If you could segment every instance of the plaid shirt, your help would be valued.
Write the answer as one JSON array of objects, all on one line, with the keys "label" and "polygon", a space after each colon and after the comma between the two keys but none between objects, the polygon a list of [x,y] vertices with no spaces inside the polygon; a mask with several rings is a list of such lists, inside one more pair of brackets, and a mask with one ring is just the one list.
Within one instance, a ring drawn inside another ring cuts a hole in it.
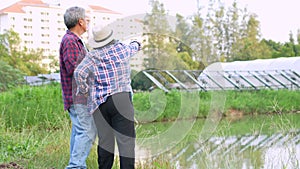
[{"label": "plaid shirt", "polygon": [[86,98],[79,96],[74,97],[76,92],[77,87],[74,79],[73,78],[73,73],[76,67],[84,57],[85,56],[87,52],[83,42],[79,37],[69,30],[67,30],[67,31],[63,38],[62,39],[60,46],[60,73],[61,79],[62,93],[64,104],[64,110],[68,110],[72,104],[76,101],[77,102],[86,102]]},{"label": "plaid shirt", "polygon": [[[140,49],[140,43],[133,41],[128,45],[118,42],[112,45],[108,45],[98,49],[94,50],[87,54],[83,61],[79,64],[74,73],[74,77],[79,89],[77,94],[89,94],[88,101],[88,108],[90,113],[93,113],[100,105],[106,101],[107,97],[120,92],[132,92],[130,74],[130,57],[137,53]],[[90,78],[94,80],[88,79]]]}]

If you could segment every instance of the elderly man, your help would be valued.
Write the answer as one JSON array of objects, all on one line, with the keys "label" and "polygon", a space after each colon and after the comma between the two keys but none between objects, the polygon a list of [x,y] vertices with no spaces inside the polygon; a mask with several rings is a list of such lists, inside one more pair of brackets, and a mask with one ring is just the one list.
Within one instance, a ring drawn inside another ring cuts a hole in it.
[{"label": "elderly man", "polygon": [[68,111],[69,113],[72,124],[72,128],[70,142],[70,156],[69,163],[66,169],[72,168],[73,169],[82,169],[87,168],[86,164],[86,160],[90,152],[96,134],[96,130],[92,115],[87,112],[87,104],[86,106],[87,98],[84,96],[77,96],[75,95],[77,87],[75,82],[73,78],[73,74],[76,67],[83,59],[87,52],[83,41],[80,36],[87,31],[89,21],[86,17],[85,9],[78,7],[72,7],[67,9],[64,15],[64,22],[68,30],[66,32],[62,39],[60,46],[60,71],[62,91],[63,98],[64,104],[64,109]]}]

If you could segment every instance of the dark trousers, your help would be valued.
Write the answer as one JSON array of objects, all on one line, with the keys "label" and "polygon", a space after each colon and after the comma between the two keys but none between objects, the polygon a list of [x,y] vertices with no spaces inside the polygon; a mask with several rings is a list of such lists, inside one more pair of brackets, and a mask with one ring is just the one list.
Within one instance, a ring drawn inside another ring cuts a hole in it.
[{"label": "dark trousers", "polygon": [[133,169],[135,161],[135,139],[134,116],[134,111],[132,103],[130,97],[130,93],[122,92],[108,97],[107,101],[99,106],[99,111],[97,110],[93,115],[96,126],[97,127],[99,140],[98,145],[98,161],[99,169],[111,169],[114,161],[115,139],[116,139],[117,144],[119,152],[120,162],[120,169]]}]

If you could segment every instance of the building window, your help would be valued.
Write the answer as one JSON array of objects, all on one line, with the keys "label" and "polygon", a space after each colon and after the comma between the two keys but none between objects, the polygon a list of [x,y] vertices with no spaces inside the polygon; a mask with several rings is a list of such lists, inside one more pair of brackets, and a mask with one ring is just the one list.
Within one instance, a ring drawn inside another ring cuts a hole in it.
[{"label": "building window", "polygon": [[30,18],[24,18],[23,20],[25,21],[32,22],[32,19]]},{"label": "building window", "polygon": [[49,30],[49,27],[41,27],[42,30]]},{"label": "building window", "polygon": [[50,42],[48,41],[43,41],[40,43],[45,44],[50,44]]},{"label": "building window", "polygon": [[30,33],[24,33],[24,36],[32,36],[34,34]]},{"label": "building window", "polygon": [[33,41],[24,41],[25,44],[33,44]]},{"label": "building window", "polygon": [[27,29],[32,29],[32,26],[26,26],[25,24],[24,28]]},{"label": "building window", "polygon": [[44,22],[49,23],[49,20],[45,19],[41,19],[41,22]]},{"label": "building window", "polygon": [[101,19],[106,20],[110,20],[110,18],[108,17],[104,17]]},{"label": "building window", "polygon": [[42,37],[49,37],[51,35],[47,34],[41,34]]},{"label": "building window", "polygon": [[49,15],[49,13],[47,12],[41,12],[41,15]]}]

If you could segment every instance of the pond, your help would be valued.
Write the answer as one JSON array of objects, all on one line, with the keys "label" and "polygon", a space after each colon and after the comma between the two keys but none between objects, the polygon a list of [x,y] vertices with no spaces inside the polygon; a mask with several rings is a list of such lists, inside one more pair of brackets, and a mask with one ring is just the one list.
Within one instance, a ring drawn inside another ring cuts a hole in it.
[{"label": "pond", "polygon": [[[232,124],[227,122],[223,122],[212,132],[203,132],[205,125],[205,120],[200,119],[196,120],[184,120],[173,122],[152,123],[137,125],[137,133],[141,133],[137,137],[137,148],[136,155],[139,160],[152,160],[168,162],[172,168],[181,169],[197,169],[201,168],[216,169],[230,169],[234,168],[245,169],[259,168],[272,169],[280,169],[278,168],[293,169],[300,168],[300,129],[291,128],[269,132],[258,132],[253,128],[262,128],[268,126],[283,125],[281,124],[260,124],[254,120],[252,125],[255,126],[247,129],[243,129],[244,124],[240,122],[241,134],[233,133],[231,129]],[[286,118],[280,117],[283,122]],[[272,118],[271,121],[277,121]],[[261,116],[259,119],[265,117]]]}]

